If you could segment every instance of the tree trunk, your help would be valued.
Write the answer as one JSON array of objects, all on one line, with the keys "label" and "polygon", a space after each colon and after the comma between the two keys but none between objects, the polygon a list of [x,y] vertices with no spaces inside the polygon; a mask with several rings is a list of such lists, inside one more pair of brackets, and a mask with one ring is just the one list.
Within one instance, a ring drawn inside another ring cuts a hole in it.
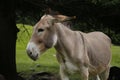
[{"label": "tree trunk", "polygon": [[17,77],[16,72],[17,74],[16,69],[16,61],[15,56],[16,58],[15,52],[16,48],[15,44],[16,46],[16,35],[17,31],[15,30],[17,30],[15,20],[15,0],[0,0],[0,74],[4,76],[6,79],[7,80],[17,80],[16,75]]}]

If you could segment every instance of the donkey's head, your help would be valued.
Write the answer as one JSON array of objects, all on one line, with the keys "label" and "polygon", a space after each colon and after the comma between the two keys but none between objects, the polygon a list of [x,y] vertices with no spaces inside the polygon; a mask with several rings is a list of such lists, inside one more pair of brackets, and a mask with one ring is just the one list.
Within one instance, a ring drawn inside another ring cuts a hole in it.
[{"label": "donkey's head", "polygon": [[31,38],[27,46],[27,53],[31,59],[32,58],[34,60],[38,59],[39,55],[46,51],[48,49],[56,45],[58,37],[57,35],[56,28],[54,28],[58,26],[55,26],[55,22],[56,23],[72,19],[74,17],[69,17],[61,15],[43,15],[40,20],[41,21],[38,21],[36,25],[35,25],[33,29],[33,33]]}]

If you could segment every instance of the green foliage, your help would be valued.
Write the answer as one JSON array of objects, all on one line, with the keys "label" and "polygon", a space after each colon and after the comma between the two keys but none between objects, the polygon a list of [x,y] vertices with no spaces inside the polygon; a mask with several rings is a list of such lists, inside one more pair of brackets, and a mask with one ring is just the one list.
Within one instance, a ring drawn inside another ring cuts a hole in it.
[{"label": "green foliage", "polygon": [[112,41],[115,45],[120,45],[120,34],[118,34],[113,31],[113,32],[110,33]]},{"label": "green foliage", "polygon": [[25,49],[28,41],[29,41],[30,38],[32,33],[32,26],[28,25],[21,24],[17,24],[17,26],[20,31],[19,33],[18,31],[17,40],[17,47],[16,45],[17,49]]},{"label": "green foliage", "polygon": [[120,46],[117,46],[113,45],[111,50],[112,52],[112,63],[111,61],[112,66],[116,66],[120,67]]}]

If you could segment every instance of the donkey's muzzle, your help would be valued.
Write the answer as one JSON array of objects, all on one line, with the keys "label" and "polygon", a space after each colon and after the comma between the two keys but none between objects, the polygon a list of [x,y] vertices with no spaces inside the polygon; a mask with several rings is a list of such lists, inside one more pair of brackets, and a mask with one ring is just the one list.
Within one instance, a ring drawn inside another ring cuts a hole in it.
[{"label": "donkey's muzzle", "polygon": [[27,53],[30,58],[35,61],[38,59],[38,54],[39,53],[35,54],[34,53],[29,51],[28,49],[27,52]]},{"label": "donkey's muzzle", "polygon": [[33,60],[37,60],[39,56],[39,52],[40,53],[38,48],[33,42],[29,42],[27,46],[27,49],[26,50],[29,57]]}]

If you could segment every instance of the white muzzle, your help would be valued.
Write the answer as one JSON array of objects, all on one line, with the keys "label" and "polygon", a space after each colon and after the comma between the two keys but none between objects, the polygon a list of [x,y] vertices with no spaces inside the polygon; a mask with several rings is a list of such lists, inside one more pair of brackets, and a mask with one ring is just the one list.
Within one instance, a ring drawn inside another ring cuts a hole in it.
[{"label": "white muzzle", "polygon": [[40,53],[39,49],[35,43],[31,42],[29,42],[26,49],[28,55],[31,59],[35,61],[36,60],[38,59]]}]

